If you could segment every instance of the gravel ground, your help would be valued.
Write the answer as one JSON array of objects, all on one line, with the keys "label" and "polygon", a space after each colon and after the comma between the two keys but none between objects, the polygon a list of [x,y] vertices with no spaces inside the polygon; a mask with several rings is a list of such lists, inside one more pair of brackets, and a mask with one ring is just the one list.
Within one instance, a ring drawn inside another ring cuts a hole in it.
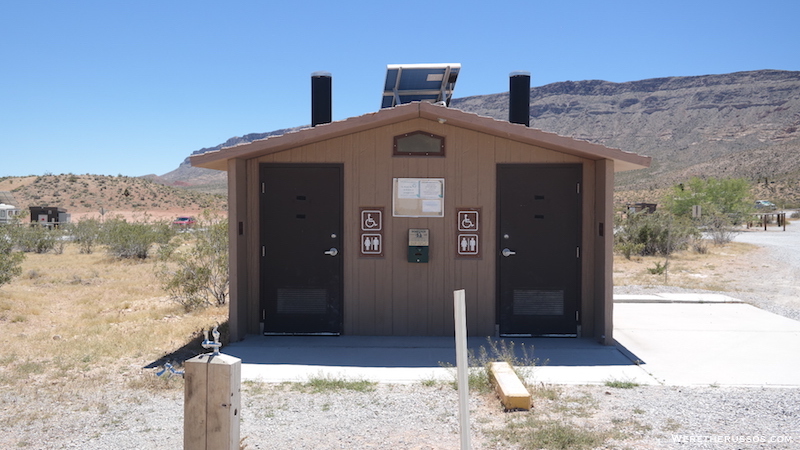
[{"label": "gravel ground", "polygon": [[[473,449],[532,448],[495,442],[493,431],[526,419],[549,420],[576,429],[605,433],[603,448],[693,449],[697,448],[750,449],[800,449],[800,388],[759,388],[643,386],[626,389],[597,386],[538,386],[532,412],[503,412],[493,394],[470,394]],[[377,385],[372,391],[329,390],[317,393],[296,384],[271,384],[245,383],[242,393],[241,434],[247,449],[459,449],[457,393],[449,384]],[[37,384],[14,392],[0,391],[0,448],[150,449],[182,447],[183,393],[180,379],[166,388],[157,386],[130,388],[130,383],[111,376],[108,384],[89,388],[50,388]],[[736,240],[757,243],[765,249],[757,254],[760,268],[723,293],[800,321],[799,287],[800,274],[800,223],[780,232],[741,234]],[[615,287],[616,293],[655,292],[651,286]],[[658,286],[658,292],[683,292]],[[155,378],[149,369],[141,376]]]},{"label": "gravel ground", "polygon": [[[624,389],[601,386],[561,386],[545,388],[556,392],[555,400],[535,394],[535,408],[530,412],[503,412],[492,394],[471,394],[472,443],[474,449],[531,448],[498,443],[492,438],[492,430],[502,429],[507,423],[531,418],[545,419],[609,436],[602,448],[684,449],[688,448],[787,449],[800,448],[800,389],[773,389],[716,387],[694,388],[647,386]],[[449,385],[378,385],[370,392],[344,391],[313,392],[290,384],[266,385],[249,383],[243,387],[241,434],[247,449],[458,449],[457,392]],[[121,389],[109,394],[98,393],[52,405],[8,393],[1,394],[4,408],[24,406],[25,414],[13,424],[6,422],[0,442],[2,448],[144,449],[182,447],[182,392],[179,388],[160,392],[146,392]],[[14,404],[24,400],[26,405]]]}]

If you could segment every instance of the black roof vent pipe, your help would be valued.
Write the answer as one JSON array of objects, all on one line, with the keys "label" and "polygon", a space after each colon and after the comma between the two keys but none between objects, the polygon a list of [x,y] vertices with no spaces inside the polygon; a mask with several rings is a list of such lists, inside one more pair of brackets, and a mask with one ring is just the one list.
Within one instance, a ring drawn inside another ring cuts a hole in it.
[{"label": "black roof vent pipe", "polygon": [[509,122],[513,123],[522,124],[526,126],[530,126],[530,72],[524,71],[515,71],[510,73],[509,78]]},{"label": "black roof vent pipe", "polygon": [[312,127],[323,124],[332,122],[332,78],[331,73],[322,71],[311,73],[311,123]]}]

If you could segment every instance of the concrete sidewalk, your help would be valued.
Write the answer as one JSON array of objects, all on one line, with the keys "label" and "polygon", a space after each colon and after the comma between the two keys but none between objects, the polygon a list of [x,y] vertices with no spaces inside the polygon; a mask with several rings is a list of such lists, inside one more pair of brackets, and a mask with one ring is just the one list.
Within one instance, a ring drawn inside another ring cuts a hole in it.
[{"label": "concrete sidewalk", "polygon": [[[800,323],[736,301],[730,297],[693,294],[655,294],[644,296],[618,296],[615,303],[615,336],[618,346],[603,346],[590,339],[558,338],[492,338],[496,341],[513,342],[519,360],[537,360],[531,372],[531,382],[555,384],[602,384],[611,380],[631,381],[642,384],[689,385],[784,386],[800,387]],[[306,336],[252,336],[223,348],[222,352],[243,359],[242,379],[271,382],[304,381],[317,376],[370,380],[388,383],[411,383],[429,380],[454,380],[455,355],[454,337],[375,337],[353,336],[326,337]],[[477,354],[481,347],[491,350],[486,338],[469,338],[468,346]]]},{"label": "concrete sidewalk", "polygon": [[649,373],[657,382],[668,385],[783,386],[800,387],[800,322],[779,316],[744,303],[685,303],[675,304],[653,303],[617,303],[615,307],[615,339],[623,346],[641,359],[641,368]]}]

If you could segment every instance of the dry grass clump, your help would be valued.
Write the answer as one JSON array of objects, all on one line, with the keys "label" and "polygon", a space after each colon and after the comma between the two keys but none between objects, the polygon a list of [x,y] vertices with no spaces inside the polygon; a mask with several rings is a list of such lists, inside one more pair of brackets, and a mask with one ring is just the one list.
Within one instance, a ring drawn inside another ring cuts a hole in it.
[{"label": "dry grass clump", "polygon": [[[721,246],[712,246],[702,253],[691,250],[678,251],[670,255],[668,259],[663,256],[637,256],[627,259],[621,255],[614,255],[614,282],[615,286],[638,285],[662,285],[679,287],[688,289],[717,290],[725,290],[731,280],[731,274],[746,272],[753,263],[748,256],[758,248],[751,244],[731,242]],[[660,271],[654,270],[660,266],[667,269]]]},{"label": "dry grass clump", "polygon": [[22,275],[0,289],[0,324],[4,332],[4,357],[0,359],[0,386],[4,390],[51,396],[56,401],[65,396],[79,396],[102,386],[119,386],[150,389],[173,388],[181,386],[180,379],[158,380],[148,368],[163,358],[196,342],[201,332],[227,320],[227,308],[207,308],[187,315],[179,304],[170,301],[155,277],[152,262],[148,260],[117,260],[102,253],[80,254],[76,245],[69,244],[63,254],[26,254]]}]

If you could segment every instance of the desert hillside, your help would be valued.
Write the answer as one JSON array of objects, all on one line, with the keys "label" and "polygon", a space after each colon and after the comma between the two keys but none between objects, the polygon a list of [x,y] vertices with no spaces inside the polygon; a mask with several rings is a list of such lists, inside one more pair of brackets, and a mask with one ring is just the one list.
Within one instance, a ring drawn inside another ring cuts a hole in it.
[{"label": "desert hillside", "polygon": [[188,190],[177,187],[167,186],[138,177],[62,174],[24,177],[8,177],[0,179],[0,191],[12,192],[18,208],[25,210],[30,206],[52,206],[64,208],[75,218],[90,215],[111,217],[117,215],[122,215],[128,217],[137,215],[161,218],[185,214],[198,214],[204,210],[224,211],[226,207],[226,200],[224,196]]}]

